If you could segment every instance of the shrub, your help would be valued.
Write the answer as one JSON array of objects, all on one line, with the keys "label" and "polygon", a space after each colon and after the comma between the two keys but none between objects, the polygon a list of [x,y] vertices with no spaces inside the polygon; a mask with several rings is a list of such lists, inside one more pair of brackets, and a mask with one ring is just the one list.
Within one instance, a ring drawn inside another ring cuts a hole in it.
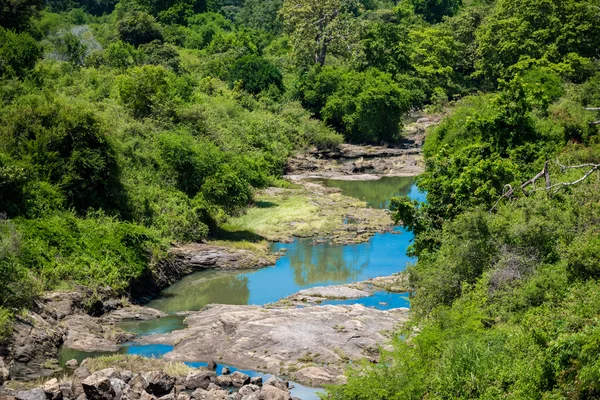
[{"label": "shrub", "polygon": [[172,87],[169,78],[168,72],[163,66],[153,66],[148,65],[140,67],[132,68],[127,75],[120,75],[117,79],[116,84],[119,97],[122,104],[131,111],[134,117],[141,118],[168,114],[172,108],[170,104],[173,100]]},{"label": "shrub", "polygon": [[0,77],[11,76],[16,76],[20,77],[24,76],[26,72],[32,69],[42,54],[41,48],[38,44],[29,34],[25,33],[18,34],[0,27]]},{"label": "shrub", "polygon": [[250,93],[255,94],[267,89],[271,85],[273,85],[282,91],[284,90],[283,81],[283,77],[281,73],[275,65],[261,57],[252,55],[248,55],[237,60],[231,67],[229,78],[230,84],[233,88],[234,83],[240,82],[242,88]]},{"label": "shrub", "polygon": [[157,40],[162,40],[163,38],[160,26],[151,15],[140,11],[133,11],[125,14],[117,23],[117,29],[119,37],[124,42],[137,46]]}]

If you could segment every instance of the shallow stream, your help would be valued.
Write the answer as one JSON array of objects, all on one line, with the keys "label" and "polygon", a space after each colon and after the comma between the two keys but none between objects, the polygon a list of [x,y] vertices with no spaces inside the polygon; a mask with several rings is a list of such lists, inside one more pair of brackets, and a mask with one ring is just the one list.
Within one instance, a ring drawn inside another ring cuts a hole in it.
[{"label": "shallow stream", "polygon": [[[147,305],[173,315],[152,321],[122,323],[120,327],[140,335],[164,333],[185,327],[184,318],[174,314],[183,311],[196,311],[211,303],[243,305],[262,305],[275,302],[306,288],[350,283],[393,274],[402,270],[413,260],[405,254],[413,238],[412,234],[398,227],[394,232],[374,235],[369,241],[361,244],[338,245],[327,243],[313,244],[313,239],[298,239],[289,244],[273,243],[271,247],[272,252],[285,251],[274,266],[252,271],[201,271],[188,276],[161,292],[158,298]],[[407,196],[421,201],[425,201],[425,195],[417,190],[414,179],[409,177],[387,177],[374,181],[349,181],[319,180],[324,186],[340,188],[344,194],[364,200],[373,208],[386,208],[390,198],[396,196]],[[322,304],[359,304],[380,309],[386,309],[409,306],[408,295],[391,293],[381,291],[367,298],[348,300],[328,300]],[[172,346],[158,345],[138,345],[131,343],[121,347],[120,353],[141,355],[149,357],[160,357],[171,350]],[[316,399],[316,390],[296,385],[291,395],[307,400]],[[74,358],[79,360],[96,354],[63,349],[60,362]],[[254,376],[265,375],[254,371],[242,371]],[[207,365],[205,363],[188,363],[193,366]]]}]

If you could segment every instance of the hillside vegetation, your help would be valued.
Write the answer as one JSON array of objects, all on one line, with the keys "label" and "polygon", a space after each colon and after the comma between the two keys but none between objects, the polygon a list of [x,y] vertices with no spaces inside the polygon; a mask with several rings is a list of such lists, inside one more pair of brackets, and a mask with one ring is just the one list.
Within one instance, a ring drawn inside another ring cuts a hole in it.
[{"label": "hillside vegetation", "polygon": [[172,243],[204,240],[253,202],[253,188],[288,185],[281,178],[288,155],[308,147],[333,148],[343,142],[396,144],[402,137],[403,118],[410,109],[451,112],[428,136],[425,143],[426,171],[417,181],[428,194],[427,205],[395,199],[396,217],[417,235],[412,250],[420,259],[409,271],[413,289],[413,323],[400,333],[394,350],[383,363],[351,374],[348,384],[330,390],[328,398],[372,399],[451,398],[591,398],[600,396],[600,298],[600,198],[598,170],[574,185],[547,187],[543,178],[522,190],[518,187],[544,170],[553,184],[576,181],[600,162],[599,111],[584,109],[600,107],[600,0],[208,0],[4,0],[0,8],[0,339],[9,336],[12,319],[45,290],[108,286],[123,294],[161,258]]}]

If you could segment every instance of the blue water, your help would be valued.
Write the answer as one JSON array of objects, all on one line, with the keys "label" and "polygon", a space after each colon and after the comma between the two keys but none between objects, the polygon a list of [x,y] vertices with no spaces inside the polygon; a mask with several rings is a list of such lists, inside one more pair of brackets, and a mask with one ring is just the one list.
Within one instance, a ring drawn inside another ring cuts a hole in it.
[{"label": "blue water", "polygon": [[410,308],[409,293],[394,293],[383,291],[379,292],[375,292],[372,296],[358,299],[336,300],[326,300],[319,304],[324,305],[344,305],[361,304],[368,307],[386,310],[397,308]]}]

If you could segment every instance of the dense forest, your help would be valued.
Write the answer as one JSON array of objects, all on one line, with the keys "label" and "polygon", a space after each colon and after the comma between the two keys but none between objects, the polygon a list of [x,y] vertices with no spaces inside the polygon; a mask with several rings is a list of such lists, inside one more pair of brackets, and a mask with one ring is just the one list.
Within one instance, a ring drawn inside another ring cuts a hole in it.
[{"label": "dense forest", "polygon": [[252,203],[253,188],[290,185],[281,178],[288,156],[304,148],[332,149],[344,142],[396,145],[403,135],[403,118],[413,109],[449,113],[442,123],[428,133],[425,145],[426,169],[417,182],[428,194],[426,204],[394,199],[395,217],[417,235],[411,251],[419,261],[409,268],[413,321],[396,336],[395,348],[382,363],[351,371],[348,384],[329,389],[328,399],[497,398],[578,399],[600,397],[600,135],[600,0],[179,0],[1,0],[0,13],[0,340],[10,335],[12,319],[45,290],[107,286],[123,294],[163,256],[171,243],[199,241],[212,235],[222,223]]}]

